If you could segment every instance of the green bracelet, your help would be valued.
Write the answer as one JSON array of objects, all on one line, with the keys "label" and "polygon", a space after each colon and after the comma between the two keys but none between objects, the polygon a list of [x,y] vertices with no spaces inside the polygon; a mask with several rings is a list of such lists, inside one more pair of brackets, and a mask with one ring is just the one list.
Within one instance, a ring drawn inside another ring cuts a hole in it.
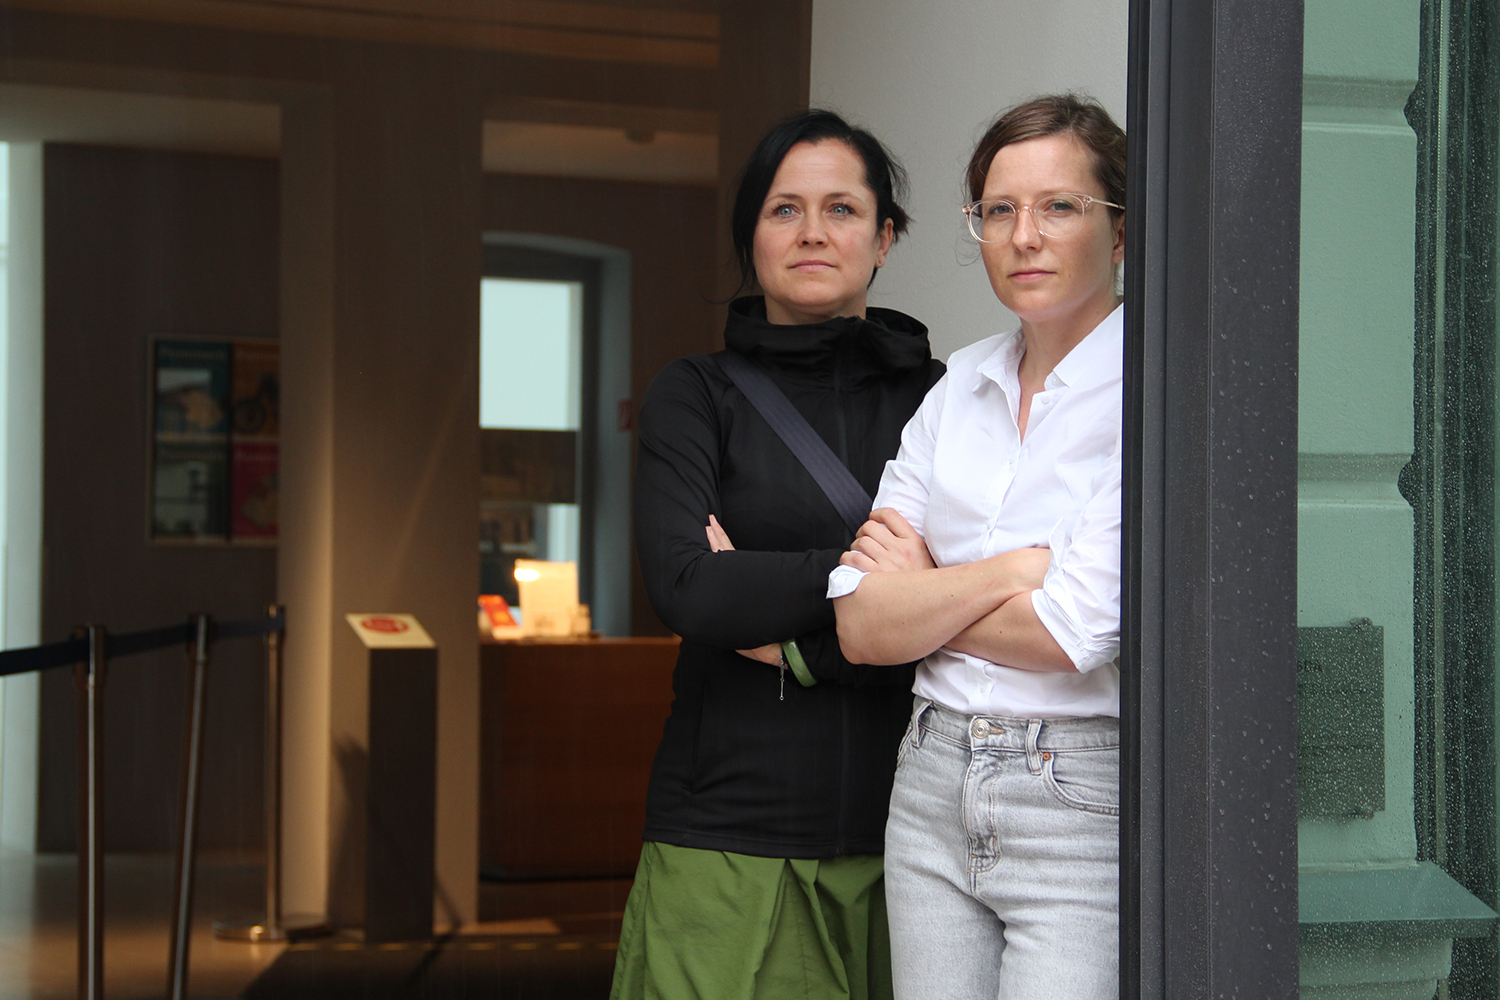
[{"label": "green bracelet", "polygon": [[797,646],[794,639],[781,643],[783,655],[788,666],[801,686],[806,687],[814,686],[818,680],[811,672]]}]

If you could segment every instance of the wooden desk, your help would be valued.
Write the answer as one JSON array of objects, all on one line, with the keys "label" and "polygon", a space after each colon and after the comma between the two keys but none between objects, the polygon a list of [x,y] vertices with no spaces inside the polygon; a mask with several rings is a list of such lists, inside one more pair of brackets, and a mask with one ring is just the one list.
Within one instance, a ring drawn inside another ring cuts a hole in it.
[{"label": "wooden desk", "polygon": [[481,643],[481,763],[480,865],[486,875],[513,878],[630,876],[638,859],[645,814],[645,795],[649,771],[671,703],[671,677],[679,643],[674,637],[582,640],[535,640]]}]

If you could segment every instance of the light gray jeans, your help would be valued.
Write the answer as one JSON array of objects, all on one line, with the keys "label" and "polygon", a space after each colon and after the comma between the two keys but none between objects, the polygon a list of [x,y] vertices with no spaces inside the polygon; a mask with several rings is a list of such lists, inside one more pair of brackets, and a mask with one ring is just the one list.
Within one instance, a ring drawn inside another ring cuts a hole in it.
[{"label": "light gray jeans", "polygon": [[959,715],[917,698],[910,729],[901,742],[886,834],[886,889],[890,926],[896,1000],[1108,1000],[1118,995],[1119,726],[1115,718],[1018,719]]}]

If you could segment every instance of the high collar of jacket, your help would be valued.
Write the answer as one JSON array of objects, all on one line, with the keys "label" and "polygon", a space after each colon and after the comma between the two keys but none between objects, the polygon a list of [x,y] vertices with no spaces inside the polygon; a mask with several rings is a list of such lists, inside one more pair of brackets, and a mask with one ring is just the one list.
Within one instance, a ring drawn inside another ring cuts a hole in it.
[{"label": "high collar of jacket", "polygon": [[869,307],[865,317],[840,317],[810,325],[778,325],[767,321],[764,299],[760,296],[746,296],[730,302],[725,332],[726,347],[739,351],[763,367],[782,371],[793,377],[803,376],[820,380],[831,378],[836,368],[843,379],[852,382],[917,369],[931,358],[927,327],[899,310]]}]

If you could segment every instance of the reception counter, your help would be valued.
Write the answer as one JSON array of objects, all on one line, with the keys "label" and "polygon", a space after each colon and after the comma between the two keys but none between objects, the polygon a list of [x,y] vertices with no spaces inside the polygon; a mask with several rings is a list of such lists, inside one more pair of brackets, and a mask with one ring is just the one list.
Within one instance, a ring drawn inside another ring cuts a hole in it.
[{"label": "reception counter", "polygon": [[485,877],[510,879],[629,876],[639,856],[648,773],[671,704],[671,676],[679,645],[676,638],[616,638],[481,643],[481,767],[480,866]]}]

